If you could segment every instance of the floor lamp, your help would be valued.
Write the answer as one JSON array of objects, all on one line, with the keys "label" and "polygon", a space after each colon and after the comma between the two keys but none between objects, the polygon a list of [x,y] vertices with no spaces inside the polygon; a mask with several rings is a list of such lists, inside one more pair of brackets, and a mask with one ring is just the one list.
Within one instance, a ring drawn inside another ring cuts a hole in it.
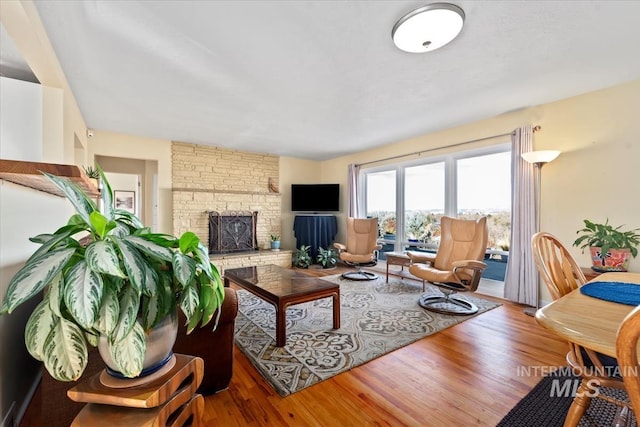
[{"label": "floor lamp", "polygon": [[[523,153],[521,155],[523,159],[529,163],[534,165],[534,177],[535,181],[534,185],[535,191],[535,207],[536,225],[535,232],[540,231],[541,195],[541,170],[543,166],[557,158],[561,151],[551,150],[542,150],[540,151],[534,151]],[[536,277],[536,307],[528,307],[524,309],[524,313],[530,316],[534,316],[539,307],[540,279],[539,281],[539,273]]]}]

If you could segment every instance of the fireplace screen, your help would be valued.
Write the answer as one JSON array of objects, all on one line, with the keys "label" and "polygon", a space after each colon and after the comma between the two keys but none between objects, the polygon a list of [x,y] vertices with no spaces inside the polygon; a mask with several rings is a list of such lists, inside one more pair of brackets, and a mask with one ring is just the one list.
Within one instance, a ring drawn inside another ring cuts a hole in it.
[{"label": "fireplace screen", "polygon": [[257,216],[259,212],[239,211],[227,211],[222,213],[211,211],[209,214],[209,254],[216,254],[236,252],[256,251],[258,247],[256,233]]}]

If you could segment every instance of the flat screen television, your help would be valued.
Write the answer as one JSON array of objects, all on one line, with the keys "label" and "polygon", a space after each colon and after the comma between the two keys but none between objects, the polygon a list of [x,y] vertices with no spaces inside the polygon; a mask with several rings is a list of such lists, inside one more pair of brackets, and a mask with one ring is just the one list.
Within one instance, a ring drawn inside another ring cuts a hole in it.
[{"label": "flat screen television", "polygon": [[335,212],[339,211],[339,201],[340,195],[339,188],[339,184],[291,184],[291,207],[292,211],[305,212]]}]

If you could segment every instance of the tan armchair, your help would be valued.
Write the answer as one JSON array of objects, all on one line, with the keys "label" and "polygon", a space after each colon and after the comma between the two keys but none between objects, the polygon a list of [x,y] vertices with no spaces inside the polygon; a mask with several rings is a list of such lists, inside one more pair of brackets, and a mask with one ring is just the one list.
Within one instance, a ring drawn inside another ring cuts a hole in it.
[{"label": "tan armchair", "polygon": [[375,273],[362,271],[362,266],[372,266],[377,264],[377,251],[383,247],[377,243],[378,233],[378,218],[356,218],[348,217],[346,223],[346,244],[334,243],[334,247],[338,250],[338,255],[340,259],[348,265],[359,267],[358,271],[342,273],[342,277],[351,280],[372,280],[378,277]]},{"label": "tan armchair", "polygon": [[472,292],[477,289],[482,273],[487,266],[483,261],[488,238],[488,230],[485,217],[475,220],[462,220],[445,216],[441,218],[441,237],[440,244],[437,254],[433,255],[413,252],[407,252],[411,263],[408,271],[413,275],[423,280],[423,291],[425,281],[441,288],[442,295],[423,295],[418,302],[425,309],[442,313],[451,314],[467,315],[476,313],[478,309],[475,305],[466,299],[451,294],[458,292]]}]

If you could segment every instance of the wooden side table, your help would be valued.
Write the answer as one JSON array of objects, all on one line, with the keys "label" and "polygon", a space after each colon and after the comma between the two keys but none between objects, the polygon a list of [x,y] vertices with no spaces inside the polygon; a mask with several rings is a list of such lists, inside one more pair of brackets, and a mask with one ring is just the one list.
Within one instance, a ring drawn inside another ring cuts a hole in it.
[{"label": "wooden side table", "polygon": [[165,374],[147,383],[138,386],[118,388],[105,386],[100,379],[102,372],[75,386],[67,392],[68,397],[74,401],[87,403],[71,424],[72,427],[115,426],[168,426],[175,427],[188,425],[201,426],[204,403],[203,397],[195,392],[203,379],[204,365],[202,358],[186,355],[176,354],[175,365]]},{"label": "wooden side table", "polygon": [[[410,265],[410,260],[409,256],[405,253],[401,252],[385,252],[386,260],[386,283],[388,283],[389,278],[389,274],[404,277],[404,267]],[[389,265],[398,265],[402,267],[400,273],[389,272]]]},{"label": "wooden side table", "polygon": [[594,270],[589,267],[580,267],[580,268],[586,279],[588,281],[592,280],[602,274],[602,272],[599,272]]}]

